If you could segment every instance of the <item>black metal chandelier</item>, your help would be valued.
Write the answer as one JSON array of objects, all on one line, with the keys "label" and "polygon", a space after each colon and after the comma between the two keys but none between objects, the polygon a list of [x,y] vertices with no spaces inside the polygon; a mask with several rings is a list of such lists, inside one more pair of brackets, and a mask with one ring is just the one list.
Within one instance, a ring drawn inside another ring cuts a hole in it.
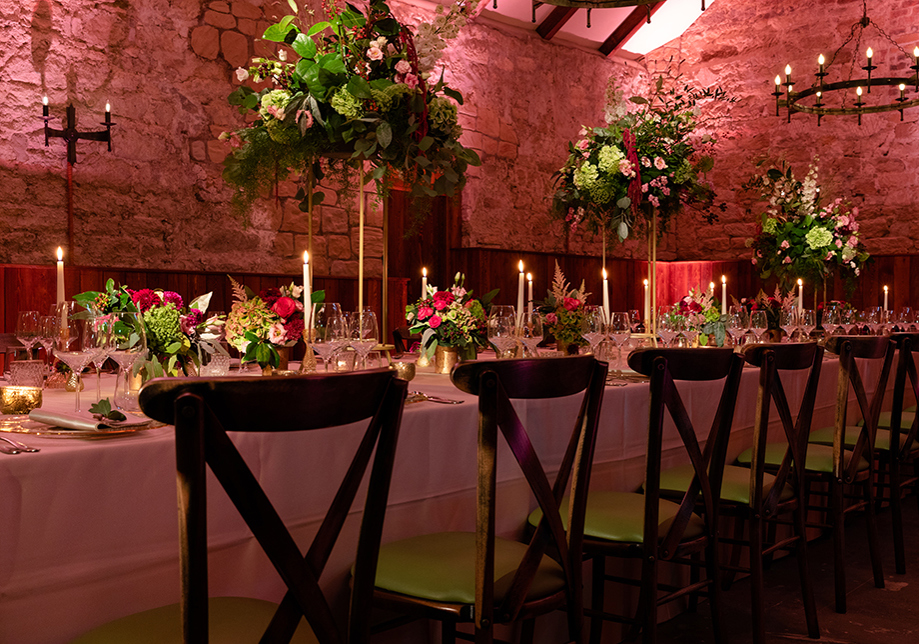
[{"label": "black metal chandelier", "polygon": [[[779,74],[775,78],[776,116],[780,116],[780,109],[783,105],[787,111],[787,121],[790,122],[792,111],[816,115],[818,127],[823,116],[832,115],[856,115],[860,126],[863,114],[898,111],[902,122],[904,109],[919,106],[919,97],[907,98],[907,91],[919,94],[919,47],[914,48],[912,57],[867,15],[867,0],[863,0],[863,17],[852,26],[849,35],[827,63],[822,53],[818,58],[818,70],[814,75],[816,79],[810,87],[798,92],[793,91],[795,82],[791,80],[791,66],[786,64],[784,82]],[[881,38],[901,52],[911,64],[912,75],[905,77],[873,77],[872,72],[878,68],[873,62],[874,53],[870,45],[865,52],[867,65],[860,67],[867,75],[861,79],[852,77],[865,30],[869,27],[873,28]],[[829,74],[829,70],[840,54],[851,42],[853,46],[852,62],[845,80],[828,83],[824,80]],[[898,96],[885,102],[867,102],[872,87],[880,86],[897,87],[899,91]],[[830,97],[839,98],[839,106],[830,106]]]}]

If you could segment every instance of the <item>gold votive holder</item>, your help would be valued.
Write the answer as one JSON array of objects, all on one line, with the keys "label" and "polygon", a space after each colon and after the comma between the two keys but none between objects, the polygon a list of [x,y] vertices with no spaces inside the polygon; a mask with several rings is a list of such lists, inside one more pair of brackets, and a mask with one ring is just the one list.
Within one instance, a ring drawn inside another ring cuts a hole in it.
[{"label": "gold votive holder", "polygon": [[0,413],[7,415],[18,415],[27,414],[34,409],[42,407],[42,389],[37,387],[15,386],[4,386],[0,388]]},{"label": "gold votive holder", "polygon": [[416,363],[397,361],[392,364],[391,368],[395,370],[397,373],[398,378],[406,381],[410,381],[415,377],[416,371]]}]

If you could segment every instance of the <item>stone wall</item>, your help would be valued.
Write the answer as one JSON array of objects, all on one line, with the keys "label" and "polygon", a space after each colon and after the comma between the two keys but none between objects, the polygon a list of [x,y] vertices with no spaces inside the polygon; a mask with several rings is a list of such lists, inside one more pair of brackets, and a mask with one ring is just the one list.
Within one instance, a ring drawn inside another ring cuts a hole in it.
[{"label": "stone wall", "polygon": [[[914,169],[919,163],[918,109],[906,110],[902,123],[898,112],[863,115],[861,128],[854,116],[825,117],[817,128],[816,117],[793,114],[791,123],[775,115],[774,78],[790,63],[797,91],[813,83],[819,53],[829,62],[862,15],[861,0],[818,0],[812,4],[787,0],[734,0],[715,2],[683,36],[646,57],[649,70],[671,59],[684,62],[678,67],[688,80],[705,87],[720,85],[738,100],[732,106],[712,105],[705,108],[711,131],[719,140],[716,166],[712,176],[719,198],[729,205],[717,226],[702,229],[685,223],[676,231],[676,252],[681,259],[728,259],[750,256],[744,241],[753,235],[763,205],[739,187],[754,171],[753,161],[766,153],[788,160],[802,179],[813,156],[818,155],[825,195],[848,197],[859,207],[860,234],[871,254],[919,253],[919,218],[915,217],[919,198],[919,176]],[[870,45],[874,50],[875,77],[907,77],[914,47],[919,43],[919,7],[914,0],[887,0],[868,3],[868,14],[910,57],[905,55],[869,26],[856,56],[852,78],[864,78],[865,50]],[[830,68],[826,83],[847,79],[854,62],[851,43]],[[871,105],[877,97],[896,98],[898,90],[875,87],[864,99]],[[914,88],[907,90],[907,99],[918,98]],[[837,107],[842,99],[828,95],[828,100]],[[855,102],[854,90],[848,90],[847,102]]]}]

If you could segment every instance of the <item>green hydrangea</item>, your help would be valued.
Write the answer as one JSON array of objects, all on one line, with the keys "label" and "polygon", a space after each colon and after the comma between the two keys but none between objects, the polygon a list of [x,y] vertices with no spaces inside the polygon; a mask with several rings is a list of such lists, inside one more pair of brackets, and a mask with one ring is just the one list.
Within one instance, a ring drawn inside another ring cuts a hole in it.
[{"label": "green hydrangea", "polygon": [[842,250],[842,258],[844,262],[848,262],[854,259],[857,254],[856,250],[848,246],[844,246]]},{"label": "green hydrangea", "polygon": [[260,338],[268,338],[268,328],[281,319],[269,309],[259,297],[254,298],[241,302],[234,302],[225,324],[226,339],[236,349],[244,351],[248,343],[244,336],[248,330]]},{"label": "green hydrangea", "polygon": [[433,128],[444,133],[450,133],[457,121],[457,106],[449,99],[442,97],[434,97],[430,102],[428,106],[428,116],[429,122]]},{"label": "green hydrangea", "polygon": [[392,105],[393,99],[389,94],[382,90],[371,89],[371,94],[375,103],[376,103],[380,112],[384,113],[390,110]]},{"label": "green hydrangea", "polygon": [[277,143],[284,145],[291,145],[297,142],[301,137],[298,127],[292,126],[286,126],[283,122],[273,119],[266,121],[266,128],[271,139]]},{"label": "green hydrangea", "polygon": [[683,184],[695,178],[695,171],[688,159],[684,159],[674,172],[673,181],[678,184]]},{"label": "green hydrangea", "polygon": [[807,232],[805,236],[805,241],[811,249],[816,250],[830,245],[833,241],[833,236],[831,232],[823,228],[816,227]]},{"label": "green hydrangea", "polygon": [[762,228],[764,233],[771,235],[775,235],[777,231],[778,224],[776,220],[771,218],[766,218],[763,224]]},{"label": "green hydrangea", "polygon": [[285,108],[291,96],[289,91],[280,89],[268,92],[262,96],[260,104],[261,106],[259,113],[263,119],[269,119],[274,118],[268,110],[269,107],[274,107],[281,110]]},{"label": "green hydrangea", "polygon": [[143,314],[144,323],[146,328],[148,347],[155,354],[167,353],[166,348],[176,342],[180,342],[186,337],[181,332],[179,312],[172,303],[161,306],[157,306],[150,309]]},{"label": "green hydrangea", "polygon": [[363,110],[360,101],[355,97],[345,88],[341,87],[335,93],[330,102],[333,109],[343,116],[351,120],[360,119],[363,115]]},{"label": "green hydrangea", "polygon": [[386,87],[383,91],[390,98],[392,103],[396,103],[402,101],[404,97],[413,95],[416,93],[414,89],[403,83],[397,83]]},{"label": "green hydrangea", "polygon": [[595,185],[598,179],[599,174],[597,166],[587,163],[583,163],[580,167],[576,168],[573,175],[573,181],[576,186],[581,189],[588,190],[592,189]]},{"label": "green hydrangea", "polygon": [[598,165],[600,170],[607,173],[618,169],[619,162],[626,157],[624,154],[617,146],[608,145],[601,148],[599,152],[599,160]]},{"label": "green hydrangea", "polygon": [[615,186],[605,182],[597,181],[590,189],[590,193],[594,201],[599,204],[606,204],[613,200],[615,192]]}]

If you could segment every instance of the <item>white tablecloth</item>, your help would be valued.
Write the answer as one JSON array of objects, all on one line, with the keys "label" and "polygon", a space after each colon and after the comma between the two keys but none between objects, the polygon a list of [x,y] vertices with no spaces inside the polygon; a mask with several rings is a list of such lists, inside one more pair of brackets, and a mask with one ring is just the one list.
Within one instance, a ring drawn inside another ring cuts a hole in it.
[{"label": "white tablecloth", "polygon": [[[65,641],[89,628],[123,615],[179,600],[177,520],[172,427],[165,427],[105,440],[14,436],[41,449],[37,454],[0,455],[0,644],[48,644]],[[421,402],[406,406],[383,540],[390,540],[437,530],[472,530],[475,480],[476,402],[452,387],[447,377],[420,372],[409,388],[467,401],[457,406]],[[277,507],[303,544],[311,537],[350,456],[360,428],[341,428],[318,433],[237,435],[237,445]],[[210,590],[213,595],[237,594],[279,600],[283,586],[221,491],[214,484],[210,500]],[[595,489],[636,489],[642,478],[648,396],[647,384],[633,384],[623,387],[607,387],[592,484]],[[576,403],[564,400],[519,403],[520,414],[547,469],[558,467]],[[506,448],[501,462],[500,532],[517,535],[531,506],[519,472]],[[359,516],[354,512],[322,581],[344,606],[347,570],[352,558]],[[731,457],[749,445],[758,372],[746,369],[734,422]],[[683,398],[700,432],[708,430],[716,406],[715,387],[685,382]],[[814,426],[832,423],[837,362],[829,359],[824,365]],[[72,409],[72,393],[46,390],[44,408],[65,411]],[[792,377],[785,383],[793,410],[799,405],[804,378]],[[670,462],[683,460],[675,430],[666,442]],[[94,387],[88,386],[82,397],[86,406]],[[110,394],[113,380],[105,381],[103,395]]]}]

